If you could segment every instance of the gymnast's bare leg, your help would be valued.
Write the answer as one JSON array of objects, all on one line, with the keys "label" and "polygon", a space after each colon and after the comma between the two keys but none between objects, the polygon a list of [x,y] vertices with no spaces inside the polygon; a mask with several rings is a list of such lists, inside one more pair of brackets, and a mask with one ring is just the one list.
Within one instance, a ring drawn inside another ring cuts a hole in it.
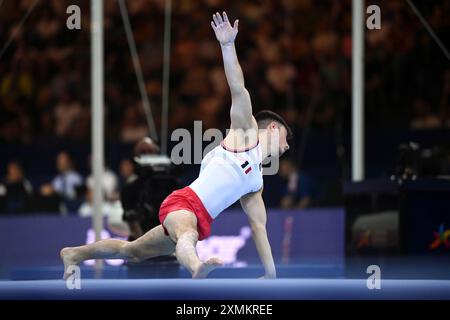
[{"label": "gymnast's bare leg", "polygon": [[61,258],[64,264],[64,278],[68,278],[67,268],[71,265],[77,265],[85,260],[94,259],[125,259],[134,262],[140,262],[153,257],[171,254],[175,252],[175,244],[172,239],[164,234],[163,226],[159,225],[149,231],[139,238],[132,242],[115,239],[107,239],[83,246],[66,248],[62,249],[60,253]]},{"label": "gymnast's bare leg", "polygon": [[223,263],[219,258],[213,257],[204,262],[201,261],[198,256],[196,250],[196,246],[199,236],[197,230],[197,218],[193,212],[186,210],[178,210],[168,214],[163,223],[173,241],[176,243],[176,254],[177,260],[191,272],[193,278],[206,278],[209,273]]},{"label": "gymnast's bare leg", "polygon": [[223,263],[217,258],[211,258],[204,262],[199,259],[195,247],[198,240],[197,223],[197,219],[193,212],[181,210],[169,213],[163,224],[169,232],[170,237],[164,234],[164,230],[161,225],[156,227],[149,231],[141,237],[132,242],[114,239],[107,239],[83,246],[67,248],[62,249],[60,255],[64,265],[64,279],[71,275],[66,271],[70,265],[77,265],[85,260],[94,259],[124,259],[135,262],[140,262],[153,257],[175,253],[179,262],[191,272],[193,278],[204,278],[214,269]]}]

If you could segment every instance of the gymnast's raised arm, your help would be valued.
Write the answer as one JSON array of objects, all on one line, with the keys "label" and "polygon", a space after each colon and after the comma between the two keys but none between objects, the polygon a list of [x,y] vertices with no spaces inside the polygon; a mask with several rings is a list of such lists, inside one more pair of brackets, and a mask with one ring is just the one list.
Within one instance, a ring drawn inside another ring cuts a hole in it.
[{"label": "gymnast's raised arm", "polygon": [[235,21],[232,27],[225,12],[223,12],[223,16],[218,13],[213,15],[213,21],[211,21],[211,25],[220,44],[223,58],[226,77],[230,88],[232,99],[232,104],[230,113],[232,129],[240,129],[247,130],[256,127],[256,122],[253,117],[250,96],[244,85],[244,79],[242,70],[239,64],[235,47],[234,41],[238,32],[238,20]]}]

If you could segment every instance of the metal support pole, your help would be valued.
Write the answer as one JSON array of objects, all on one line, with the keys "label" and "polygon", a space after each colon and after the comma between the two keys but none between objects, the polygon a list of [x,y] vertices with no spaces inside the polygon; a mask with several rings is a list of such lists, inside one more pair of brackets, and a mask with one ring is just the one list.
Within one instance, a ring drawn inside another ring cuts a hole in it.
[{"label": "metal support pole", "polygon": [[[103,118],[104,114],[103,110],[104,104],[104,87],[103,54],[104,50],[103,43],[103,0],[91,0],[91,92],[92,120],[91,124],[92,130],[92,164],[94,180],[93,193],[93,205],[94,210],[92,220],[93,226],[95,233],[96,241],[101,240],[101,233],[103,229],[103,218],[102,214],[103,200],[102,187],[101,182],[104,169],[104,127]],[[100,269],[102,266],[102,261],[96,260],[96,268]]]},{"label": "metal support pole", "polygon": [[362,181],[364,178],[364,30],[365,26],[364,19],[364,0],[353,0],[352,11],[353,9],[352,18],[352,181]]},{"label": "metal support pole", "polygon": [[172,2],[171,0],[166,0],[165,5],[165,13],[164,36],[164,42],[163,65],[163,73],[162,96],[162,106],[161,129],[161,154],[167,154],[168,126],[169,101],[170,83],[170,63],[171,41],[171,24]]}]

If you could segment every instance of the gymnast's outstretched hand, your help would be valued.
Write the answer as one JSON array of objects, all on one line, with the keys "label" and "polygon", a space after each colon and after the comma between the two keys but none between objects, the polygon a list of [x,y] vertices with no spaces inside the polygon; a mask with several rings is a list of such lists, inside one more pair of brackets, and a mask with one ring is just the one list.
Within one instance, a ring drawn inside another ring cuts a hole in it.
[{"label": "gymnast's outstretched hand", "polygon": [[223,17],[218,13],[213,14],[213,21],[211,21],[211,25],[215,33],[217,39],[221,45],[225,45],[232,44],[234,41],[238,32],[238,26],[239,20],[235,21],[232,27],[225,12],[223,12]]}]

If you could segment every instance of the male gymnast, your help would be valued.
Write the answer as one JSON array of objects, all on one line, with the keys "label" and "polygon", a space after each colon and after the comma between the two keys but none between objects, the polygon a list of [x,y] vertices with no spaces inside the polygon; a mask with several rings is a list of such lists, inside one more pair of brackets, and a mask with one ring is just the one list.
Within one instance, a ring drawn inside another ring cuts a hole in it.
[{"label": "male gymnast", "polygon": [[225,12],[214,14],[211,24],[221,48],[226,76],[231,91],[232,101],[230,113],[231,127],[221,144],[209,152],[202,161],[198,178],[187,187],[173,192],[162,203],[159,214],[161,224],[134,241],[129,242],[115,239],[109,239],[82,246],[62,249],[60,254],[65,268],[64,278],[68,277],[67,269],[71,265],[76,265],[87,259],[125,259],[135,262],[143,261],[156,256],[175,254],[179,262],[190,271],[192,278],[206,278],[211,271],[222,264],[221,260],[214,257],[204,261],[199,260],[196,250],[196,242],[210,236],[210,224],[221,212],[238,200],[247,215],[256,247],[265,270],[264,278],[276,278],[276,271],[266,229],[267,216],[262,196],[263,185],[262,170],[262,161],[267,157],[280,157],[289,147],[287,140],[291,134],[290,129],[282,117],[270,111],[261,111],[253,117],[250,96],[244,85],[244,78],[237,56],[234,41],[238,32],[238,19],[231,25]]}]

